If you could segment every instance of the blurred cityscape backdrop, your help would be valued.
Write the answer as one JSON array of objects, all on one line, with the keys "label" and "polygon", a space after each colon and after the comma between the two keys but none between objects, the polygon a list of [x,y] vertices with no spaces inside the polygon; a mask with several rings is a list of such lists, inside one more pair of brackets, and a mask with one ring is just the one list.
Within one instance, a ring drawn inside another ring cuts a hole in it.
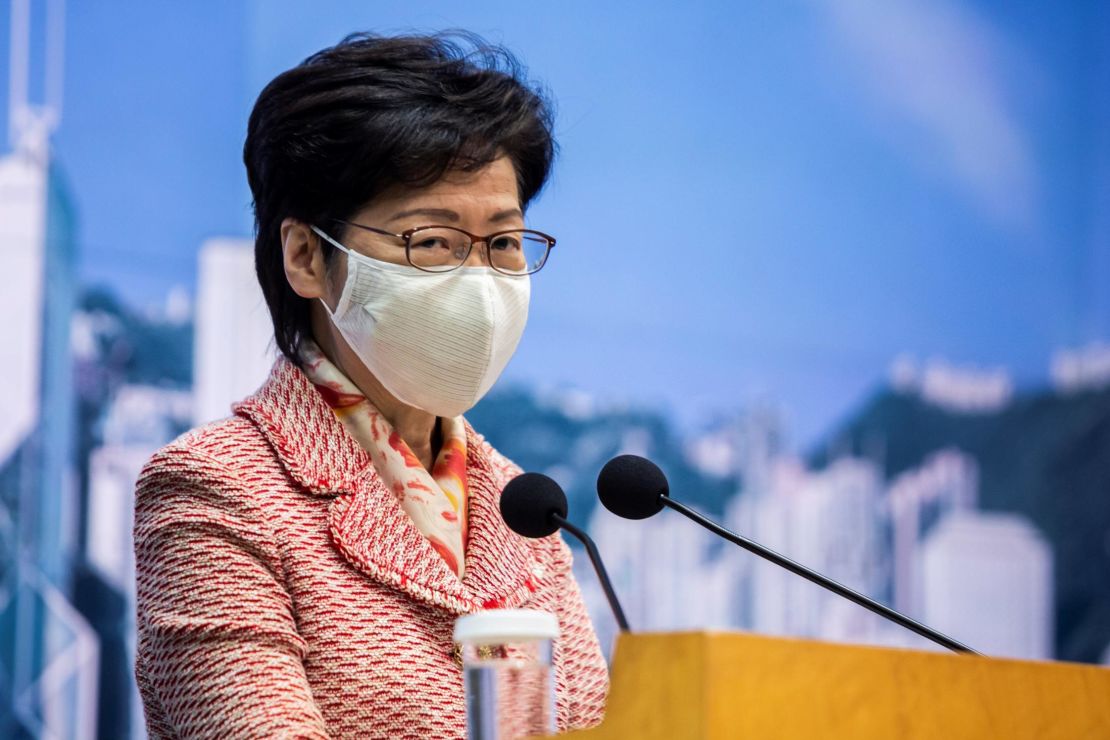
[{"label": "blurred cityscape backdrop", "polygon": [[[219,418],[263,380],[273,359],[268,320],[253,276],[249,198],[238,156],[252,99],[272,76],[351,31],[468,28],[513,48],[555,95],[562,153],[553,184],[530,214],[530,223],[560,236],[560,250],[535,283],[530,329],[503,381],[467,418],[522,467],[555,476],[570,493],[572,519],[590,526],[635,629],[739,628],[784,635],[927,648],[920,640],[669,515],[637,523],[615,519],[595,505],[594,481],[602,463],[620,452],[645,454],[666,469],[675,496],[771,547],[994,655],[1110,663],[1110,97],[1110,6],[1099,1],[1001,5],[978,0],[847,2],[460,4],[241,0],[166,4],[5,0],[0,38],[8,39],[0,184],[0,359],[0,733],[5,737],[142,738],[141,710],[132,681],[134,606],[130,529],[134,480],[150,453],[193,425]],[[604,644],[615,631],[591,572],[579,573]]]}]

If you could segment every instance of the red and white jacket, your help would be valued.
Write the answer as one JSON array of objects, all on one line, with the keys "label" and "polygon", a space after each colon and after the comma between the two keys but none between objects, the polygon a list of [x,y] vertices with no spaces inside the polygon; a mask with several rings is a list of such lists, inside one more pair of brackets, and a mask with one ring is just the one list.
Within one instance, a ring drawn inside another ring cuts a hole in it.
[{"label": "red and white jacket", "polygon": [[553,649],[558,729],[588,728],[601,720],[608,686],[607,670],[571,569],[571,553],[558,535],[538,540],[523,539],[506,528],[497,508],[501,489],[519,470],[467,426],[469,534],[465,576],[461,581],[417,530],[373,469],[368,454],[355,442],[299,369],[280,359],[264,387],[234,408],[235,417],[189,432],[154,455],[142,473],[136,491],[135,540],[138,597],[136,673],[151,738],[238,737],[355,738],[463,738],[466,733],[462,673],[453,651],[452,632],[456,616],[488,608],[537,608],[557,614],[562,632]]}]

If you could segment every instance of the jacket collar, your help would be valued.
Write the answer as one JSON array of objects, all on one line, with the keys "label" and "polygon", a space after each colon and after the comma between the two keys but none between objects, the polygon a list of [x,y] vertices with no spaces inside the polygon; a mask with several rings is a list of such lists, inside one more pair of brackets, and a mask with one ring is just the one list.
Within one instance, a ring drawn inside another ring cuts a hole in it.
[{"label": "jacket collar", "polygon": [[257,393],[233,407],[235,413],[250,420],[268,440],[282,466],[308,495],[329,497],[329,530],[334,546],[352,566],[373,579],[403,591],[417,599],[459,614],[490,608],[517,608],[527,602],[543,572],[534,546],[507,528],[499,513],[500,492],[509,479],[490,457],[494,454],[488,444],[467,424],[468,535],[465,576],[460,580],[416,528],[372,466],[369,454],[357,444],[299,368],[282,358],[274,366],[269,379]]}]

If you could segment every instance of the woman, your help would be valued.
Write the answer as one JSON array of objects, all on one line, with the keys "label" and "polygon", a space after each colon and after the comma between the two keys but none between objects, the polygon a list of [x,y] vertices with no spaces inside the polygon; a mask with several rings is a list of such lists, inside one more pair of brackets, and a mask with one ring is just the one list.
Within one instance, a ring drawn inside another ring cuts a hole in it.
[{"label": "woman", "polygon": [[519,470],[474,432],[461,416],[490,388],[516,347],[527,313],[531,275],[544,265],[555,239],[524,228],[523,212],[547,179],[553,151],[550,111],[542,97],[523,82],[511,56],[469,38],[465,49],[446,37],[382,38],[358,34],[277,77],[261,94],[251,115],[244,155],[255,207],[257,271],[282,355],[262,389],[234,407],[234,417],[188,433],[153,456],[138,482],[135,520],[139,640],[136,670],[151,737],[461,737],[466,733],[462,675],[451,637],[457,615],[489,608],[535,608],[555,612],[563,629],[553,655],[559,729],[590,726],[602,718],[607,672],[571,569],[570,552],[558,536],[526,541],[508,530],[497,512],[500,490]]}]

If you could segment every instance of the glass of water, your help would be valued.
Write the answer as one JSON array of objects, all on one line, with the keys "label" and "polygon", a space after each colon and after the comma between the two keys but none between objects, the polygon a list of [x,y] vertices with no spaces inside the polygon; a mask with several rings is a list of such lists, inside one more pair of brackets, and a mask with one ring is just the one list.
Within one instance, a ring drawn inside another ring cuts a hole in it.
[{"label": "glass of water", "polygon": [[468,734],[469,740],[511,740],[555,733],[555,707],[552,671],[552,643],[559,635],[558,621],[554,614],[537,610],[505,609],[485,611],[462,616],[455,623],[454,640],[461,650],[466,698]]}]

